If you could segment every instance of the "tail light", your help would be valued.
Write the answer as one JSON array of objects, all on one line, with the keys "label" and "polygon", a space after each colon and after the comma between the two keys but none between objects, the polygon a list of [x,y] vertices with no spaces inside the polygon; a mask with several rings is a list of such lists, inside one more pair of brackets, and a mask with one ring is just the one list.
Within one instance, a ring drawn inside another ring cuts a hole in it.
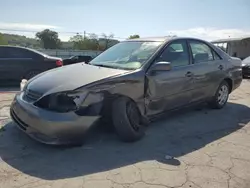
[{"label": "tail light", "polygon": [[60,60],[56,60],[56,66],[63,66],[63,62]]}]

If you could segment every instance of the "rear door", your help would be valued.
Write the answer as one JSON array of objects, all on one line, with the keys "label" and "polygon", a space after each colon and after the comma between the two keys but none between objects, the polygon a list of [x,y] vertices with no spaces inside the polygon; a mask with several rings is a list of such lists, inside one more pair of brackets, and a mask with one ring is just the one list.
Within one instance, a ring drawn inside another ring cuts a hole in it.
[{"label": "rear door", "polygon": [[226,69],[225,63],[222,59],[209,44],[199,40],[188,40],[189,45],[192,56],[192,71],[194,75],[194,80],[193,87],[192,98],[191,102],[194,102],[205,99],[212,96],[219,85],[222,79],[225,78],[225,71],[224,73],[225,67]]},{"label": "rear door", "polygon": [[8,57],[9,69],[10,67],[9,72],[11,72],[13,77],[11,78],[15,81],[18,81],[22,79],[28,72],[30,68],[30,67],[34,66],[34,63],[31,55],[28,50],[22,49],[24,48],[8,47],[6,51]]},{"label": "rear door", "polygon": [[8,57],[7,59],[6,50],[5,52],[6,48],[4,47],[0,47],[0,84],[4,83],[4,81],[10,78],[11,78],[10,72],[8,72],[12,69],[8,66],[10,66],[8,62]]}]

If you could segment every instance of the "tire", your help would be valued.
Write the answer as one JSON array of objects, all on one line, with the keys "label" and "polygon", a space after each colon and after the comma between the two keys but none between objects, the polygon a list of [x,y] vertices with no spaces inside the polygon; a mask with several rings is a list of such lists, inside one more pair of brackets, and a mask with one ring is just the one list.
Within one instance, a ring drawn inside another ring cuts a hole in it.
[{"label": "tire", "polygon": [[134,142],[141,139],[145,134],[145,127],[142,123],[141,119],[141,115],[135,103],[131,100],[127,98],[123,97],[116,99],[113,104],[112,113],[113,124],[116,131],[116,132],[121,140],[125,142]]},{"label": "tire", "polygon": [[211,108],[216,109],[222,109],[226,104],[229,96],[230,90],[229,84],[225,81],[223,81],[218,88],[215,95],[212,100],[211,100],[209,104],[210,104]]},{"label": "tire", "polygon": [[40,73],[40,71],[34,70],[29,72],[28,72],[24,78],[28,80],[32,78]]},{"label": "tire", "polygon": [[241,77],[244,79],[248,79],[248,76],[244,75]]}]

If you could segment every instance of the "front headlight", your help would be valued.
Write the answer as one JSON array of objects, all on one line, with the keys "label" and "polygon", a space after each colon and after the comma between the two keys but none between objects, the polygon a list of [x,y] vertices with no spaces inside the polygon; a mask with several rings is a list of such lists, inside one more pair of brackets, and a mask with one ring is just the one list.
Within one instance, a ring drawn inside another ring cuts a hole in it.
[{"label": "front headlight", "polygon": [[36,105],[43,108],[47,108],[46,109],[58,112],[65,112],[74,111],[78,110],[81,105],[84,101],[87,96],[87,92],[61,92],[59,93],[51,94],[47,96],[46,96],[40,100],[34,105]]}]

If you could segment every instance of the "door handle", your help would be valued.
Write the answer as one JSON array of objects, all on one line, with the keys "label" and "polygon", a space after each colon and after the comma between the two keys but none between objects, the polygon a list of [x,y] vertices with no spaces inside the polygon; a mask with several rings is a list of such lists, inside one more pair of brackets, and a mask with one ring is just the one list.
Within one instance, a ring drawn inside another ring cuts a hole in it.
[{"label": "door handle", "polygon": [[193,73],[189,71],[190,72],[187,72],[185,76],[188,77],[192,77],[193,75]]},{"label": "door handle", "polygon": [[223,68],[223,65],[219,65],[218,68],[221,70],[223,70],[224,66]]}]

